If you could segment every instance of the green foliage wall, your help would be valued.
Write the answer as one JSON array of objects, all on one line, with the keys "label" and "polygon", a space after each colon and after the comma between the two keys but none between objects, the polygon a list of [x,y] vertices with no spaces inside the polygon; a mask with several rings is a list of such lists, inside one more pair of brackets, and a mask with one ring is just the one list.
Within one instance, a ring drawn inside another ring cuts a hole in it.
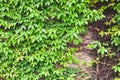
[{"label": "green foliage wall", "polygon": [[88,4],[90,0],[0,0],[0,78],[3,78],[7,80],[36,80],[40,79],[51,80],[65,80],[69,79],[69,75],[68,77],[64,76],[64,68],[60,67],[56,67],[56,65],[66,66],[66,62],[71,62],[73,59],[73,55],[74,49],[72,48],[68,48],[66,44],[66,43],[71,42],[75,44],[77,44],[81,42],[81,37],[80,39],[79,33],[85,33],[86,29],[85,25],[90,21],[94,21],[103,18],[102,14],[95,10],[90,10]]}]

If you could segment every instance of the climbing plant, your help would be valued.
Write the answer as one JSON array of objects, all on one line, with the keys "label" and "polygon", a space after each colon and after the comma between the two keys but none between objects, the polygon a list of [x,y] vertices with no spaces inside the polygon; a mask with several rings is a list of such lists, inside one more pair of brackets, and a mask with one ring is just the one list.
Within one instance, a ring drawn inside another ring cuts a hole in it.
[{"label": "climbing plant", "polygon": [[[103,12],[107,9],[110,8],[114,10],[115,11],[115,15],[114,16],[110,21],[104,23],[108,26],[112,26],[108,28],[107,31],[101,31],[99,34],[100,36],[104,38],[105,37],[109,37],[110,39],[111,40],[106,42],[106,43],[98,41],[95,41],[93,42],[89,45],[87,46],[91,49],[92,49],[96,50],[98,54],[101,54],[99,55],[103,57],[101,58],[100,56],[99,58],[98,62],[97,60],[96,63],[100,62],[101,64],[102,62],[99,60],[102,59],[106,57],[108,58],[108,57],[112,60],[116,59],[115,60],[114,62],[117,64],[113,64],[112,68],[114,71],[115,72],[119,75],[120,72],[120,58],[116,58],[117,55],[118,57],[120,50],[120,4],[119,0],[112,0],[108,1],[106,0],[108,3],[108,5],[102,6],[100,10]],[[118,79],[120,78],[115,78],[115,80]],[[119,77],[120,77],[120,76],[117,76]]]},{"label": "climbing plant", "polygon": [[102,13],[97,11],[98,10],[91,10],[87,4],[91,1],[89,0],[0,0],[0,77],[1,79],[12,80],[36,80],[40,79],[40,80],[44,79],[45,80],[68,80],[73,79],[69,76],[71,75],[65,76],[64,75],[65,69],[64,67],[66,66],[67,62],[71,62],[74,60],[73,53],[76,49],[67,47],[67,43],[79,44],[82,40],[79,34],[80,33],[84,33],[87,31],[86,26],[89,22],[95,21],[102,18],[103,17]]}]

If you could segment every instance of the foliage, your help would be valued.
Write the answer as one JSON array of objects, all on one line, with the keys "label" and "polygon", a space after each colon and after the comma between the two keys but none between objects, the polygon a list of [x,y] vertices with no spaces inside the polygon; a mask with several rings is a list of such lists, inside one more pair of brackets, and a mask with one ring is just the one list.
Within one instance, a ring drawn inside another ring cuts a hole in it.
[{"label": "foliage", "polygon": [[[100,10],[101,12],[105,12],[103,11],[108,8],[113,8],[116,12],[115,17],[114,17],[109,21],[104,23],[108,26],[111,26],[112,25],[112,27],[108,28],[107,31],[101,31],[99,34],[100,36],[104,38],[105,37],[109,37],[110,39],[110,41],[109,41],[105,43],[106,42],[95,41],[89,45],[87,46],[91,49],[95,49],[97,52],[97,53],[101,54],[99,55],[103,57],[102,58],[107,56],[108,57],[112,59],[114,59],[113,55],[114,56],[117,56],[115,55],[119,54],[120,50],[120,4],[119,0],[116,0],[116,3],[115,0],[111,0],[108,5],[102,6]],[[119,74],[120,72],[120,59],[118,58],[117,57],[116,62],[118,64],[114,65],[113,65],[112,69],[115,70],[113,71]],[[119,78],[115,78],[115,80],[119,80]],[[116,47],[117,51],[114,50]],[[100,56],[98,61],[101,59]],[[113,25],[111,24],[114,24],[114,27]],[[102,63],[101,61],[100,63]]]},{"label": "foliage", "polygon": [[82,71],[81,70],[80,68],[75,68],[67,67],[65,72],[64,73],[65,76],[70,76],[71,74],[71,77],[76,76],[74,75],[78,73]]},{"label": "foliage", "polygon": [[[112,27],[114,28],[110,29],[111,31],[111,40],[112,42],[111,43],[117,47],[118,51],[120,51],[120,1],[118,4],[114,6],[114,8],[117,12],[116,16],[115,17],[116,21],[116,25]],[[114,66],[113,67],[114,71],[120,73],[120,62],[118,58],[118,64]]]},{"label": "foliage", "polygon": [[66,78],[63,73],[64,73],[65,69],[63,68],[66,64],[66,62],[72,62],[73,58],[73,52],[76,50],[72,48],[68,48],[66,43],[70,42],[76,44],[80,43],[82,41],[80,35],[79,37],[79,33],[84,33],[87,31],[85,26],[86,26],[89,21],[91,22],[102,18],[103,17],[102,13],[97,11],[98,10],[90,10],[88,4],[91,0],[0,0],[0,78],[4,78],[7,80],[36,80],[40,79],[51,80],[66,80]]},{"label": "foliage", "polygon": [[102,43],[98,41],[95,41],[90,44],[88,46],[89,49],[97,49],[97,53],[102,54],[100,55],[105,55],[105,54],[110,52],[107,52],[111,49],[106,47],[108,47],[108,44],[106,43]]},{"label": "foliage", "polygon": [[[109,36],[110,36],[111,44],[116,47],[119,52],[120,50],[120,3],[118,3],[112,7],[114,8],[112,9],[116,10],[117,13],[114,18],[112,18],[109,22],[108,21],[106,25],[111,25],[111,21],[112,22],[117,24],[115,25],[111,28],[109,28],[107,32],[101,31],[100,34],[102,37]],[[119,64],[113,66],[114,71],[120,73],[120,62],[117,63]],[[119,58],[118,60],[119,61]]]},{"label": "foliage", "polygon": [[116,78],[113,80],[120,80],[120,78]]}]

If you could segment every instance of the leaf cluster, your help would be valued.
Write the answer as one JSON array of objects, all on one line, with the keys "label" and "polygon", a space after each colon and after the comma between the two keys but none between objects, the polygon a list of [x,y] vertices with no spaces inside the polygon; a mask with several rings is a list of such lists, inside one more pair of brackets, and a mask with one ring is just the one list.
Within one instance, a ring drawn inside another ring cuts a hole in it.
[{"label": "leaf cluster", "polygon": [[[103,17],[102,13],[97,11],[98,10],[91,10],[87,4],[91,1],[89,0],[0,0],[0,78],[3,78],[7,80],[36,80],[40,79],[51,80],[66,80],[63,73],[66,70],[63,68],[66,64],[66,62],[71,62],[73,59],[73,54],[75,50],[72,48],[68,48],[66,43],[70,42],[75,44],[79,44],[82,40],[79,34],[82,33],[86,33],[87,30],[85,26],[90,22],[95,21],[102,18]],[[56,67],[57,63],[59,66]]]}]

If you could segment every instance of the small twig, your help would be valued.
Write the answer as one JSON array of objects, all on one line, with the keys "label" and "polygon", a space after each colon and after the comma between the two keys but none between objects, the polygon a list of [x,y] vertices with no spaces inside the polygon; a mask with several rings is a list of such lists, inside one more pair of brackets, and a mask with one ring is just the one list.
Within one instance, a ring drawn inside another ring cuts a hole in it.
[{"label": "small twig", "polygon": [[105,67],[106,58],[105,56],[104,63],[102,69],[106,68]]}]

